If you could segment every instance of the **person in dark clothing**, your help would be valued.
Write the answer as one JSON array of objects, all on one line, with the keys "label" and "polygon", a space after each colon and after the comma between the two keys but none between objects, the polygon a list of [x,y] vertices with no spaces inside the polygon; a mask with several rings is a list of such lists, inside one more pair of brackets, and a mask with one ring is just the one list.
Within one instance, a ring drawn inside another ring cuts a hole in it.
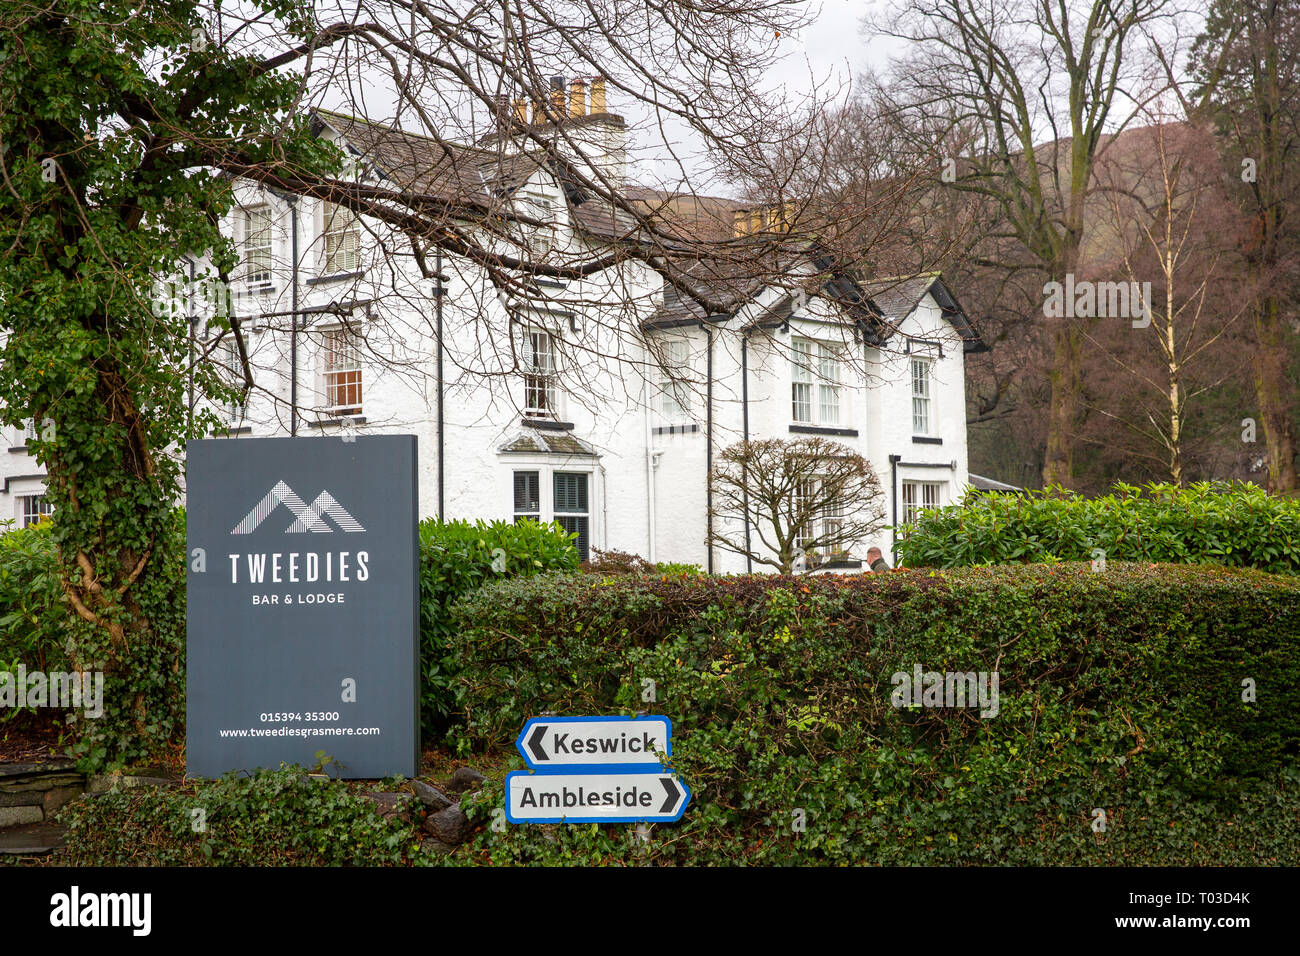
[{"label": "person in dark clothing", "polygon": [[878,572],[890,570],[890,566],[884,559],[881,550],[877,547],[871,547],[867,553],[867,561],[871,572]]}]

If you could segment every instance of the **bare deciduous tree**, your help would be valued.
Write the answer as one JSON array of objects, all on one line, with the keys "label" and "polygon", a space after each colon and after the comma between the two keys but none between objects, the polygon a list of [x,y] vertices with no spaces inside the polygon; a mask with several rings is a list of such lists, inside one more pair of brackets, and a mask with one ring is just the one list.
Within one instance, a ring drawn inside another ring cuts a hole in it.
[{"label": "bare deciduous tree", "polygon": [[809,571],[838,557],[843,557],[882,527],[884,515],[882,490],[874,471],[866,460],[842,444],[815,437],[795,440],[773,439],[735,443],[722,451],[710,476],[713,495],[713,534],[709,543],[788,574],[800,567]]}]

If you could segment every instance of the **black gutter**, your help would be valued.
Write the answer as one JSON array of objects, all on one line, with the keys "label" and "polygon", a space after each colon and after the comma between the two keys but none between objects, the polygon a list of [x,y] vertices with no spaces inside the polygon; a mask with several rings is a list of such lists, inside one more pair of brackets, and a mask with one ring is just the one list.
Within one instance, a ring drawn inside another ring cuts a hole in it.
[{"label": "black gutter", "polygon": [[[745,527],[744,531],[746,555],[747,573],[753,574],[753,565],[750,520],[750,507],[747,470],[748,453],[742,458],[743,504]],[[749,402],[747,372],[747,352],[748,330],[743,330],[741,348],[742,366],[742,399],[743,421],[743,441],[747,449],[749,438]]]},{"label": "black gutter", "polygon": [[445,478],[444,462],[445,458],[444,381],[443,316],[442,300],[444,292],[441,273],[442,267],[441,248],[436,249],[435,268],[436,277],[435,300],[437,347],[436,381],[437,387],[438,492],[438,517],[440,522],[445,522],[444,500]]}]

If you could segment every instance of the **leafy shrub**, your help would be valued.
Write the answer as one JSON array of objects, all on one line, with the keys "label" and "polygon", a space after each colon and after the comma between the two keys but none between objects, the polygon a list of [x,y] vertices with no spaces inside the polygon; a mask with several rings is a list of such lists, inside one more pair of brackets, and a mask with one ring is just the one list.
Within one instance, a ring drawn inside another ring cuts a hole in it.
[{"label": "leafy shrub", "polygon": [[63,668],[66,663],[66,641],[69,622],[57,571],[57,559],[46,522],[32,527],[9,530],[0,535],[0,670],[13,671],[19,662],[31,670],[49,671]]},{"label": "leafy shrub", "polygon": [[1206,482],[1183,488],[1167,484],[1150,484],[1141,488],[1118,483],[1109,496],[1088,499],[1058,487],[1024,494],[970,493],[957,505],[923,511],[915,523],[902,529],[898,549],[901,563],[915,567],[948,567],[1025,562],[1092,560],[1094,549],[1102,549],[1107,559],[1248,566],[1275,573],[1300,573],[1300,500],[1274,497],[1255,485]]},{"label": "leafy shrub", "polygon": [[547,571],[576,570],[579,557],[571,535],[555,524],[493,522],[443,521],[428,518],[419,525],[420,554],[421,712],[423,732],[430,740],[446,731],[453,708],[453,684],[457,671],[456,659],[448,654],[448,644],[456,629],[448,609],[455,600],[488,582],[502,578],[528,576]]},{"label": "leafy shrub", "polygon": [[183,729],[184,715],[185,579],[185,516],[181,508],[163,539],[155,542],[149,570],[131,592],[139,612],[151,621],[148,637],[125,648],[111,647],[108,633],[80,619],[66,602],[60,582],[56,548],[50,532],[58,517],[34,527],[9,531],[0,536],[0,669],[12,671],[19,662],[30,671],[104,670],[104,713],[98,718],[73,721],[77,739],[70,752],[81,757],[83,770],[120,765],[148,755]]},{"label": "leafy shrub", "polygon": [[[694,792],[694,802],[679,825],[656,827],[646,852],[653,860],[689,863],[1300,863],[1300,836],[1288,822],[1300,807],[1296,762],[1300,725],[1292,690],[1300,676],[1300,581],[1253,571],[1111,563],[1103,574],[1077,564],[816,578],[537,577],[481,589],[457,604],[462,748],[507,746],[532,714],[632,713],[641,708],[642,678],[655,681],[656,705],[674,724],[674,767]],[[642,857],[621,828],[512,827],[507,835],[482,835],[468,856],[480,862],[636,862]],[[924,671],[998,673],[999,712],[985,720],[970,708],[895,707],[893,675]],[[1109,817],[1105,833],[1091,827],[1098,807]],[[1242,699],[1246,678],[1254,681],[1254,701]]]},{"label": "leafy shrub", "polygon": [[637,573],[650,573],[657,569],[655,565],[636,554],[615,550],[603,551],[592,548],[592,558],[580,565],[580,570],[585,573],[614,574]]},{"label": "leafy shrub", "polygon": [[[395,817],[382,818],[373,802],[338,783],[308,779],[299,767],[275,771],[262,770],[248,776],[231,774],[214,781],[191,781],[182,788],[141,788],[112,791],[73,802],[60,811],[60,821],[69,827],[67,846],[59,860],[69,865],[228,866],[375,866],[421,860],[418,824]],[[196,810],[202,811],[203,832],[195,832]]]}]

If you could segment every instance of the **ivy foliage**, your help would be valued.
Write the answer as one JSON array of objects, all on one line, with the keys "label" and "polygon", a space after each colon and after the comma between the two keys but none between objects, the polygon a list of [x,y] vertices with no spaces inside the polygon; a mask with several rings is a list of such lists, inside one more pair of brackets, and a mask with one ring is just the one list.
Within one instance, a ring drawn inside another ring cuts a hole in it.
[{"label": "ivy foliage", "polygon": [[[221,165],[268,166],[293,174],[326,174],[343,165],[338,149],[314,137],[296,106],[300,91],[291,73],[261,68],[251,44],[238,49],[206,43],[197,4],[183,0],[141,4],[112,0],[55,0],[7,8],[0,32],[0,393],[0,423],[14,428],[31,419],[41,424],[29,449],[48,473],[47,494],[57,514],[49,535],[58,556],[64,611],[92,625],[90,630],[69,628],[68,660],[79,669],[103,668],[116,695],[87,758],[112,761],[166,732],[166,719],[150,710],[178,669],[173,621],[156,619],[184,554],[176,545],[173,506],[180,492],[178,448],[218,426],[212,415],[192,412],[188,394],[223,404],[235,397],[210,364],[195,364],[188,316],[157,305],[155,282],[188,274],[191,262],[208,254],[212,266],[198,278],[212,280],[233,270],[237,254],[217,226],[232,204],[231,181],[218,170]],[[311,9],[291,0],[255,2],[285,38],[304,40],[314,33]],[[230,316],[218,315],[197,337],[230,332]]]},{"label": "ivy foliage", "polygon": [[61,810],[59,819],[68,826],[67,847],[59,857],[66,865],[233,866],[372,866],[427,862],[416,815],[411,820],[380,815],[375,803],[336,781],[315,781],[300,767],[284,767],[246,775],[233,773],[212,781],[190,781],[181,787],[121,789],[82,798]]}]

